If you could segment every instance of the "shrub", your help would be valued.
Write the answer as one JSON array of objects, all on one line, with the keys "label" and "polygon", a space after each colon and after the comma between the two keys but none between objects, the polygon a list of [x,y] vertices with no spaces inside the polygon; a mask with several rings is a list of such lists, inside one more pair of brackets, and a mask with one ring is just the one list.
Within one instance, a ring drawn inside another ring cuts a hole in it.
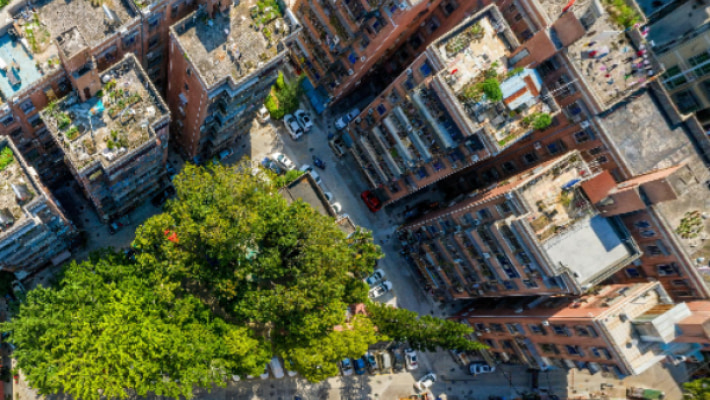
[{"label": "shrub", "polygon": [[481,89],[486,96],[487,100],[493,102],[497,102],[503,100],[503,95],[500,86],[499,82],[494,78],[489,78],[481,83]]},{"label": "shrub", "polygon": [[58,114],[57,117],[57,121],[58,129],[61,129],[60,130],[65,128],[71,123],[71,119],[70,118],[67,114],[62,112],[63,113]]},{"label": "shrub", "polygon": [[545,113],[539,113],[541,114],[536,114],[532,123],[533,128],[537,130],[542,130],[546,128],[551,125],[552,121],[552,118],[549,114]]},{"label": "shrub", "polygon": [[0,153],[0,171],[4,170],[4,169],[14,161],[14,156],[12,150],[8,147],[4,147]]},{"label": "shrub", "polygon": [[269,94],[264,104],[268,111],[272,119],[278,120],[283,118],[285,114],[283,110],[278,107],[278,101],[273,94]]},{"label": "shrub", "polygon": [[619,25],[625,28],[629,28],[639,21],[640,17],[635,10],[631,7],[623,0],[609,0],[605,1],[607,11],[614,22]]},{"label": "shrub", "polygon": [[69,140],[73,140],[77,135],[78,134],[78,130],[77,126],[73,126],[69,128],[65,134],[65,135]]}]

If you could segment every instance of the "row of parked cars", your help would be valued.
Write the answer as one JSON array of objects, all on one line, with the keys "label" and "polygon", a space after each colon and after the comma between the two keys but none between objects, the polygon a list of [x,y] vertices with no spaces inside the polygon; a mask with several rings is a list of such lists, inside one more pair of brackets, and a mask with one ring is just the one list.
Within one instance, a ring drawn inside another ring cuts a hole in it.
[{"label": "row of parked cars", "polygon": [[415,370],[419,367],[416,350],[396,348],[391,350],[368,352],[362,357],[355,359],[345,358],[340,363],[340,368],[342,376],[349,376],[354,374],[361,375],[366,373],[373,374],[377,374],[395,372],[401,371],[406,368],[408,370]]},{"label": "row of parked cars", "polygon": [[[287,363],[282,364],[281,360],[277,357],[272,357],[269,363],[265,366],[264,371],[259,377],[261,380],[265,380],[271,377],[278,379],[284,378],[285,374],[291,377],[295,377],[298,373],[287,369],[283,366]],[[241,379],[241,377],[237,375],[233,375],[231,379],[235,382],[239,382]],[[246,378],[249,379],[255,379],[255,376],[247,375]]]},{"label": "row of parked cars", "polygon": [[385,274],[384,270],[380,269],[376,269],[373,274],[368,277],[364,280],[370,288],[369,293],[369,297],[372,299],[378,298],[391,291],[393,287],[392,283],[388,280],[385,279]]},{"label": "row of parked cars", "polygon": [[293,140],[298,140],[304,133],[308,133],[313,126],[313,124],[310,113],[300,109],[291,114],[286,114],[284,117],[284,123],[287,130],[289,134]]}]

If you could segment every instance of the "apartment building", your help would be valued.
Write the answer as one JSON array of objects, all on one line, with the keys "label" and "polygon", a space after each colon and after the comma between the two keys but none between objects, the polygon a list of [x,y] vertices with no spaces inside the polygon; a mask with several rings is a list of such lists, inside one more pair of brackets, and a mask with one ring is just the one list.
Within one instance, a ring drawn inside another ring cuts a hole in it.
[{"label": "apartment building", "polygon": [[684,114],[697,116],[705,131],[710,129],[710,64],[710,24],[707,18],[708,7],[695,4],[691,2],[685,2],[669,13],[648,26],[649,31],[648,38],[653,44],[653,50],[660,62],[664,64],[666,70],[662,77],[662,82],[670,94],[679,111]]},{"label": "apartment building", "polygon": [[74,91],[62,98],[52,102],[39,114],[57,146],[62,151],[65,162],[87,198],[92,202],[100,217],[106,222],[129,211],[162,187],[168,148],[170,115],[166,105],[134,55],[130,54],[106,70],[99,72],[94,58],[80,31],[75,26],[60,36],[58,40],[59,54],[65,68],[69,73]]},{"label": "apartment building", "polygon": [[594,209],[581,189],[583,183],[596,176],[599,172],[590,168],[578,151],[573,151],[499,183],[472,193],[458,204],[428,214],[400,228],[400,237],[410,261],[415,263],[438,298],[448,300],[492,296],[552,295],[557,294],[580,295],[637,259],[641,252],[619,218],[603,216]]},{"label": "apartment building", "polygon": [[28,165],[13,143],[8,138],[0,137],[0,166],[0,178],[3,183],[0,189],[0,270],[13,272],[20,278],[37,269],[51,263],[57,265],[71,256],[69,249],[70,243],[75,233],[73,225],[65,216],[49,192],[43,185],[34,169]]},{"label": "apartment building", "polygon": [[0,28],[0,66],[7,72],[0,75],[0,135],[10,136],[29,163],[35,167],[43,181],[50,186],[58,185],[71,176],[63,161],[63,152],[58,148],[38,114],[50,102],[67,95],[72,88],[70,73],[64,69],[55,43],[56,38],[73,27],[77,28],[86,42],[99,71],[106,69],[129,53],[133,53],[159,87],[164,87],[167,61],[167,27],[197,7],[194,0],[162,0],[153,2],[125,0],[106,2],[42,0],[38,2],[14,1],[1,10],[8,20]]},{"label": "apartment building", "polygon": [[[508,68],[510,55],[520,45],[496,6],[488,6],[469,18],[435,41],[349,126],[347,142],[353,143],[350,149],[371,186],[379,188],[378,194],[384,204],[389,204],[426,187],[480,161],[497,155],[534,131],[534,123],[537,118],[546,117],[551,121],[559,109],[553,97],[546,93],[540,77],[535,70],[526,68]],[[490,81],[500,88],[500,99],[489,100],[479,87]]]},{"label": "apartment building", "polygon": [[376,68],[382,73],[394,64],[396,68],[405,66],[433,40],[461,21],[468,14],[473,12],[489,2],[478,2],[455,0],[436,0],[429,2],[418,0],[348,0],[341,3],[330,1],[311,1],[299,0],[292,6],[304,26],[302,35],[297,38],[292,49],[292,57],[308,78],[304,83],[307,94],[316,111],[320,113],[331,103],[341,99],[359,85],[362,79]]},{"label": "apartment building", "polygon": [[288,47],[300,30],[300,24],[290,10],[284,7],[268,7],[259,2],[255,4],[223,2],[211,2],[205,7],[191,14],[170,28],[170,80],[167,91],[168,104],[173,115],[173,127],[174,137],[184,154],[196,161],[204,160],[232,144],[248,131],[257,110],[267,96],[288,53]]},{"label": "apartment building", "polygon": [[592,373],[600,372],[615,378],[641,374],[654,365],[665,360],[702,360],[701,343],[707,343],[707,331],[704,327],[708,321],[707,302],[675,303],[658,282],[637,283],[601,286],[578,298],[554,297],[479,299],[455,318],[475,328],[477,339],[486,344],[491,361],[521,363],[533,368],[545,370],[550,368],[587,369]]}]

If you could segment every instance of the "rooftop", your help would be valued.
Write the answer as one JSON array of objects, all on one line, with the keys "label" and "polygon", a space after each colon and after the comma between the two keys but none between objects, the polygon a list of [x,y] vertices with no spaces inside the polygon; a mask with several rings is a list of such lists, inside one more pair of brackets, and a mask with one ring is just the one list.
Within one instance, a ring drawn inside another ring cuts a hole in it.
[{"label": "rooftop", "polygon": [[[512,47],[511,40],[506,35],[508,28],[504,22],[497,22],[493,14],[484,14],[488,16],[474,19],[456,28],[448,35],[434,44],[439,57],[445,66],[439,75],[458,102],[462,110],[474,126],[482,126],[499,151],[533,130],[533,122],[538,115],[552,113],[551,106],[539,100],[543,82],[535,70],[519,68],[511,70],[507,69],[507,57]],[[486,86],[497,86],[502,96],[499,100],[490,98]]]},{"label": "rooftop", "polygon": [[[2,92],[3,100],[10,99],[17,93],[31,86],[42,77],[42,72],[37,66],[37,62],[41,59],[35,57],[23,42],[14,40],[8,33],[0,37],[0,66],[4,65],[4,68],[0,68],[0,92]],[[55,57],[58,66],[59,60]]]},{"label": "rooftop", "polygon": [[157,91],[150,82],[134,56],[131,54],[101,74],[104,87],[97,95],[85,102],[81,102],[75,92],[56,102],[51,103],[40,113],[48,128],[76,168],[80,170],[98,161],[105,167],[141,146],[155,136],[153,125],[168,115],[168,110]]},{"label": "rooftop", "polygon": [[211,86],[223,79],[230,76],[237,80],[267,62],[284,49],[280,41],[291,33],[293,24],[288,17],[283,18],[281,12],[271,7],[262,8],[262,1],[246,0],[233,5],[227,13],[218,14],[211,20],[206,13],[195,12],[173,27],[180,45],[183,49],[186,57],[192,62],[207,85]]},{"label": "rooftop", "polygon": [[683,128],[672,126],[660,106],[655,95],[650,91],[645,91],[632,99],[621,103],[613,109],[601,116],[601,121],[605,131],[605,135],[613,146],[625,165],[633,175],[643,174],[657,169],[669,167],[681,163],[695,152],[694,148]]},{"label": "rooftop", "polygon": [[[661,52],[670,49],[674,43],[680,42],[690,36],[699,31],[704,31],[708,29],[710,22],[710,6],[701,7],[699,3],[689,2],[685,2],[670,13],[651,25],[647,39],[654,42],[654,51]],[[659,0],[654,0],[655,4]]]},{"label": "rooftop", "polygon": [[[22,164],[18,156],[10,146],[8,138],[0,138],[0,235],[13,226],[19,225],[27,216],[22,207],[36,197],[39,191],[29,174],[26,166]],[[9,163],[5,160],[13,159]]]},{"label": "rooftop", "polygon": [[[315,181],[310,174],[304,174],[286,186],[279,189],[279,193],[290,203],[300,200],[308,204],[321,215],[336,217],[337,215],[333,210],[319,185]],[[344,220],[343,224],[348,224]]]}]

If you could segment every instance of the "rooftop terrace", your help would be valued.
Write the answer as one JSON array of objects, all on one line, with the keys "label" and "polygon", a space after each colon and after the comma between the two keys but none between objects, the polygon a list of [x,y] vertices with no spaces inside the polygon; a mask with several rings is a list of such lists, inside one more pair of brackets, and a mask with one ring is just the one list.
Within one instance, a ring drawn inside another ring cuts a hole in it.
[{"label": "rooftop terrace", "polygon": [[500,22],[491,14],[486,14],[487,17],[478,18],[453,30],[451,34],[434,44],[444,67],[438,77],[446,82],[444,90],[449,91],[459,104],[460,108],[473,126],[483,127],[492,144],[500,151],[533,130],[533,123],[540,115],[552,113],[553,109],[541,99],[542,82],[536,71],[531,69],[521,69],[507,70],[507,57],[512,47],[511,38],[506,34],[509,30],[504,22]]},{"label": "rooftop terrace", "polygon": [[152,126],[168,114],[167,108],[133,55],[130,55],[101,74],[102,80],[107,82],[98,94],[85,102],[80,102],[78,96],[73,93],[55,103],[51,103],[40,113],[48,128],[76,168],[80,170],[98,161],[105,167],[120,159],[156,136]]},{"label": "rooftop terrace", "polygon": [[[22,207],[36,197],[39,191],[16,155],[8,144],[8,139],[0,138],[0,236],[12,227],[20,224],[27,216]],[[12,161],[6,164],[7,159],[12,159]]]},{"label": "rooftop terrace", "polygon": [[207,85],[211,86],[223,79],[230,76],[237,80],[270,60],[285,48],[280,42],[292,32],[293,22],[287,17],[283,17],[280,11],[271,7],[265,8],[253,0],[245,0],[231,7],[227,13],[217,15],[211,20],[205,13],[195,12],[173,27],[177,38],[187,57],[192,62]]}]

